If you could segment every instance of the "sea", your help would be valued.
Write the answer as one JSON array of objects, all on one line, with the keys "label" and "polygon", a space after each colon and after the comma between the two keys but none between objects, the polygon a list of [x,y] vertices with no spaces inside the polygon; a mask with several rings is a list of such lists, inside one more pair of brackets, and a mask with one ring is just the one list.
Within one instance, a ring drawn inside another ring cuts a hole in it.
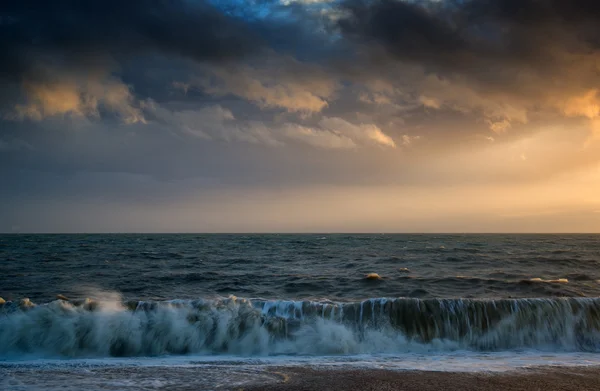
[{"label": "sea", "polygon": [[0,237],[0,390],[50,390],[234,389],[282,380],[273,368],[289,367],[498,372],[542,366],[600,366],[600,235],[578,235],[286,234],[99,234],[35,235],[13,234]]}]

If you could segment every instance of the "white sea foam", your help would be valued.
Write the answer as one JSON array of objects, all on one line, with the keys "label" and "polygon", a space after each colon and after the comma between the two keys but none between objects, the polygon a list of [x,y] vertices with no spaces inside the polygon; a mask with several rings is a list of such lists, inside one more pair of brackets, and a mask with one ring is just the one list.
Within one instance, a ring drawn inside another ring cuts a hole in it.
[{"label": "white sea foam", "polygon": [[489,352],[535,349],[551,352],[600,352],[600,299],[536,299],[490,300],[436,299],[429,300],[380,298],[351,303],[252,300],[231,297],[218,300],[175,300],[163,302],[135,302],[123,303],[117,300],[99,301],[88,300],[74,301],[59,300],[40,306],[7,303],[3,306],[4,316],[0,316],[0,357],[81,357],[150,356],[192,354],[254,356],[285,355],[334,355],[435,353],[462,350]]},{"label": "white sea foam", "polygon": [[243,357],[232,355],[211,356],[199,355],[191,355],[159,357],[111,358],[61,359],[21,358],[0,360],[0,368],[9,369],[13,368],[44,370],[88,370],[98,368],[142,368],[146,367],[193,368],[253,368],[258,369],[272,367],[305,367],[325,369],[352,368],[400,370],[421,370],[451,372],[503,372],[526,368],[533,368],[549,366],[580,367],[600,366],[600,357],[594,353],[555,353],[527,350],[516,352],[478,352],[459,350],[451,352],[427,352],[396,354],[361,354],[341,356],[337,355],[316,357],[312,356],[284,355],[260,357]]}]

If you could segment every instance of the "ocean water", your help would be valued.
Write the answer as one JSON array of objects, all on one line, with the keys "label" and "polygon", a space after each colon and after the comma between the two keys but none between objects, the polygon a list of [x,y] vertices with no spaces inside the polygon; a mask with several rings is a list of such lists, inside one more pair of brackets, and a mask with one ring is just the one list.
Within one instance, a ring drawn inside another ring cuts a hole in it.
[{"label": "ocean water", "polygon": [[195,389],[217,389],[278,380],[272,366],[365,367],[395,369],[493,371],[543,365],[599,365],[600,356],[600,235],[341,235],[0,235],[0,295],[6,301],[0,305],[0,386],[4,389],[64,388],[115,389],[169,388],[178,380]]}]

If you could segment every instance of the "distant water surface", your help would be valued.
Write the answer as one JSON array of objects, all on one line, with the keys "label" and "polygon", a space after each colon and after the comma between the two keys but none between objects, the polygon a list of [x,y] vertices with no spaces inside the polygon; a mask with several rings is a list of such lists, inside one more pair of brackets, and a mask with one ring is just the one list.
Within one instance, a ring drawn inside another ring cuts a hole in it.
[{"label": "distant water surface", "polygon": [[[47,302],[59,294],[74,296],[89,294],[94,289],[118,292],[128,299],[147,300],[191,299],[232,295],[248,298],[358,300],[377,297],[462,298],[554,297],[558,296],[591,297],[600,296],[600,236],[594,235],[305,235],[6,235],[0,236],[0,258],[2,265],[0,276],[0,297],[17,300],[27,297],[36,302]],[[367,273],[378,273],[382,280],[366,280]]]}]

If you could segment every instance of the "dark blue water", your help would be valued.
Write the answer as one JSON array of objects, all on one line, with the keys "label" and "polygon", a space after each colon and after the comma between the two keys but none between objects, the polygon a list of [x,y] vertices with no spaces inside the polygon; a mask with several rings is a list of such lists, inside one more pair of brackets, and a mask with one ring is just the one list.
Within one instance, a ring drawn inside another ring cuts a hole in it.
[{"label": "dark blue water", "polygon": [[[2,235],[0,239],[0,258],[2,265],[0,276],[0,296],[7,300],[17,300],[27,297],[36,302],[48,302],[60,294],[72,297],[84,297],[96,290],[120,292],[126,299],[182,299],[234,295],[245,297],[276,299],[309,299],[356,300],[375,297],[464,298],[550,297],[561,296],[600,296],[600,235]],[[367,273],[379,273],[381,280],[364,279]]]},{"label": "dark blue water", "polygon": [[418,352],[517,352],[528,349],[557,353],[600,353],[600,235],[109,235],[0,235],[0,296],[0,360],[32,357],[130,357],[196,355],[212,356],[305,356],[403,354]]}]

